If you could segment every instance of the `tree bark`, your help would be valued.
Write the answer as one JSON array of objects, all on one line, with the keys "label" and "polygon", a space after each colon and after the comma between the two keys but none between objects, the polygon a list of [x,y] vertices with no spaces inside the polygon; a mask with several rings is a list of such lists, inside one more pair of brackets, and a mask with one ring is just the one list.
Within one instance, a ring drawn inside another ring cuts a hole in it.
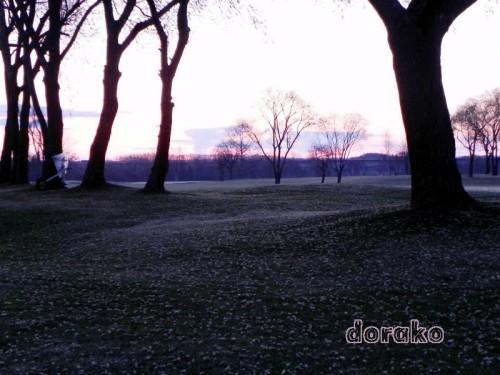
[{"label": "tree bark", "polygon": [[490,168],[491,165],[490,160],[490,156],[488,152],[486,152],[485,155],[485,174],[488,175],[491,173],[491,169]]},{"label": "tree bark", "polygon": [[393,61],[408,146],[412,179],[411,205],[414,209],[425,210],[449,210],[470,208],[475,202],[464,190],[455,157],[455,142],[443,86],[440,60],[442,39],[455,18],[475,1],[473,0],[460,0],[453,2],[444,0],[431,2],[420,0],[413,0],[406,11],[397,0],[369,0],[382,18],[388,31],[389,43],[393,56]]},{"label": "tree bark", "polygon": [[173,111],[174,105],[171,99],[172,78],[167,72],[161,71],[162,81],[161,110],[161,121],[155,158],[153,165],[144,189],[145,192],[165,192],[164,184],[168,172],[169,164],[168,160],[173,118]]},{"label": "tree bark", "polygon": [[19,132],[19,110],[18,106],[19,90],[16,79],[17,74],[15,69],[10,66],[4,66],[5,74],[4,73],[7,104],[7,117],[5,127],[3,147],[0,160],[0,183],[14,183],[15,167],[14,162],[17,152],[17,147]]},{"label": "tree bark", "polygon": [[[104,91],[103,104],[99,122],[94,140],[91,146],[89,160],[82,182],[82,187],[87,188],[98,188],[105,185],[105,178],[104,174],[105,164],[105,158],[111,135],[112,128],[118,109],[118,100],[117,96],[118,90],[118,86],[121,75],[119,69],[120,51],[116,52],[112,51],[113,56],[108,56],[108,60],[109,64],[105,66],[103,82]],[[110,53],[108,47],[108,54]]]},{"label": "tree bark", "polygon": [[[60,87],[59,82],[60,68],[62,60],[60,42],[61,44],[61,30],[63,23],[61,16],[62,0],[48,0],[49,24],[49,28],[47,33],[45,45],[48,53],[48,59],[41,62],[44,73],[43,83],[44,83],[47,112],[47,126],[46,137],[44,140],[44,161],[42,169],[42,179],[46,180],[51,178],[57,174],[57,170],[54,164],[52,157],[63,152],[63,148],[62,144],[64,124],[60,99]],[[61,178],[57,177],[47,182],[46,188],[64,188]]]},{"label": "tree bark", "polygon": [[30,101],[30,93],[28,80],[28,76],[25,74],[23,89],[23,96],[19,119],[20,128],[17,149],[17,160],[16,183],[21,184],[27,184],[29,181],[28,175],[29,171],[29,132],[30,112],[31,108]]},{"label": "tree bark", "polygon": [[469,161],[468,175],[471,179],[473,176],[474,162],[475,156],[473,153],[471,156],[470,154]]},{"label": "tree bark", "polygon": [[[177,14],[177,25],[179,36],[174,54],[170,63],[168,60],[168,50],[169,38],[162,26],[154,2],[150,0],[148,3],[152,14],[152,18],[155,22],[155,26],[160,42],[161,66],[160,76],[162,82],[161,105],[161,120],[155,159],[149,177],[143,190],[146,192],[165,192],[164,186],[169,167],[169,152],[173,120],[173,112],[174,104],[172,101],[172,87],[174,78],[185,48],[188,42],[190,30],[188,24],[188,16],[187,11],[189,0],[182,0],[179,4],[179,8]],[[232,169],[229,174],[232,176]]]},{"label": "tree bark", "polygon": [[15,178],[15,160],[19,129],[19,121],[18,117],[19,113],[18,102],[20,91],[17,84],[17,78],[19,66],[18,62],[20,50],[20,43],[18,38],[17,52],[14,55],[14,62],[11,61],[11,47],[9,40],[10,31],[12,24],[6,24],[6,10],[5,6],[0,6],[0,50],[4,67],[4,81],[6,97],[7,111],[7,115],[4,132],[4,137],[2,150],[0,158],[0,183],[11,183]]},{"label": "tree bark", "polygon": [[344,167],[340,167],[337,171],[337,183],[340,184],[342,180],[343,168]]},{"label": "tree bark", "polygon": [[277,171],[273,174],[275,174],[275,184],[278,185],[280,184],[281,180],[281,172],[279,171]]},{"label": "tree bark", "polygon": [[500,159],[497,154],[493,154],[491,157],[492,163],[491,168],[491,172],[492,176],[498,176],[498,167]]},{"label": "tree bark", "polygon": [[455,144],[451,123],[442,83],[440,60],[441,42],[441,36],[430,36],[412,24],[403,32],[389,38],[394,57],[394,66],[399,93],[403,119],[405,126],[412,176],[412,185],[411,204],[413,208],[426,210],[440,208],[444,210],[469,207],[472,203],[470,196],[465,192],[456,163]]},{"label": "tree bark", "polygon": [[[59,93],[60,88],[59,81],[60,60],[55,56],[47,65],[44,69],[44,74],[45,94],[47,110],[47,123],[48,125],[46,142],[44,146],[44,160],[42,174],[42,178],[47,179],[53,177],[57,172],[52,157],[63,152],[62,142],[64,125]],[[47,187],[54,188],[63,188],[62,181],[57,177],[49,182]]]}]

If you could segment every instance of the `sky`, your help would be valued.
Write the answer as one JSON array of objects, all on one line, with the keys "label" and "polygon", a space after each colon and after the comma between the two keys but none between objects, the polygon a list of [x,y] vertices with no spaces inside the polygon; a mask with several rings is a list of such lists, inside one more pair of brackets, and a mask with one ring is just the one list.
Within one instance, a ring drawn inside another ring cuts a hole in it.
[{"label": "sky", "polygon": [[[330,2],[308,2],[293,0],[255,1],[262,16],[264,27],[256,28],[243,17],[227,19],[216,18],[215,14],[194,16],[191,22],[191,37],[174,81],[173,96],[175,104],[171,154],[209,154],[224,135],[224,128],[245,120],[260,126],[258,103],[267,88],[293,90],[321,114],[357,112],[369,120],[368,137],[352,154],[383,151],[383,134],[389,130],[395,149],[405,141],[391,57],[384,26],[367,1],[359,1],[341,10]],[[443,80],[451,113],[468,98],[500,86],[500,12],[488,12],[488,0],[480,0],[455,21],[444,40],[442,54]],[[123,56],[121,66],[122,76],[119,89],[120,108],[114,126],[107,158],[116,158],[122,155],[155,152],[159,120],[159,97],[160,93],[158,44],[152,34],[140,37]],[[64,63],[61,80],[61,96],[66,115],[65,148],[85,161],[97,126],[102,100],[102,71],[104,63],[104,39],[101,32],[78,42]],[[297,150],[307,150],[308,145],[304,140]]]}]

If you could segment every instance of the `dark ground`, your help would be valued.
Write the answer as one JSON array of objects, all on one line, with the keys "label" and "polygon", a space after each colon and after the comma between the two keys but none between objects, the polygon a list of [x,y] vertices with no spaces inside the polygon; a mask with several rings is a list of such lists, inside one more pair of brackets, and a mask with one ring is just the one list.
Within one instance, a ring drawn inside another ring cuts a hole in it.
[{"label": "dark ground", "polygon": [[[3,186],[0,193],[0,374],[113,373],[300,374],[363,373],[446,374],[499,374],[500,362],[500,221],[498,214],[481,212],[458,213],[452,217],[431,219],[414,215],[405,207],[410,195],[408,189],[350,185],[296,185],[224,189],[184,192],[158,196],[141,194],[135,190],[113,187],[103,192],[57,191],[41,193],[27,189],[12,191]],[[446,334],[442,344],[347,344],[344,335],[355,319],[362,319],[365,326],[408,326],[411,319],[418,319],[422,327],[441,326]],[[484,192],[474,196],[499,206],[500,194]]]}]

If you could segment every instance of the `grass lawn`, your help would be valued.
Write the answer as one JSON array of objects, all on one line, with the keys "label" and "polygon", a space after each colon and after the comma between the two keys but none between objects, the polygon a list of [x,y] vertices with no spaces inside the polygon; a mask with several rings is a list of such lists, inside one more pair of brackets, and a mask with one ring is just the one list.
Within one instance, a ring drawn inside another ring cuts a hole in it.
[{"label": "grass lawn", "polygon": [[[39,192],[26,188],[0,187],[0,374],[12,374],[136,374],[383,374],[499,374],[500,362],[500,219],[497,214],[485,212],[458,213],[452,217],[428,218],[415,215],[406,208],[409,200],[408,179],[396,178],[388,181],[352,178],[340,185],[301,181],[277,186],[239,182],[224,184],[180,184],[167,195],[146,195],[128,187],[111,187],[97,193],[75,190]],[[344,334],[356,319],[362,319],[365,326],[409,326],[411,319],[418,319],[421,327],[440,326],[444,331],[444,341],[439,344],[348,344]],[[485,177],[465,182],[475,197],[500,207],[499,180]]]}]

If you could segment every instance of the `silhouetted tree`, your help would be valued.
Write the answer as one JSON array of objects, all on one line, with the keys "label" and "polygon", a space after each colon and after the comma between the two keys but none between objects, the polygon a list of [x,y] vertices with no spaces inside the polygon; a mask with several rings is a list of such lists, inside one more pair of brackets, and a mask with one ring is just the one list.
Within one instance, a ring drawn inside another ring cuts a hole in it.
[{"label": "silhouetted tree", "polygon": [[365,139],[367,122],[360,114],[349,114],[341,118],[336,115],[331,115],[327,118],[321,119],[319,127],[321,131],[320,135],[329,149],[330,160],[337,174],[337,183],[341,183],[343,171],[348,160],[350,153],[355,145],[361,140]]},{"label": "silhouetted tree", "polygon": [[226,135],[229,146],[235,153],[237,155],[238,163],[239,178],[244,178],[244,166],[246,157],[249,151],[254,144],[248,135],[250,127],[248,123],[244,122],[240,122],[239,124],[230,128],[226,131]]},{"label": "silhouetted tree", "polygon": [[252,127],[248,127],[248,136],[258,147],[271,166],[274,174],[275,184],[280,184],[287,158],[291,150],[299,137],[304,130],[313,126],[316,124],[316,117],[312,111],[310,106],[304,101],[293,91],[285,92],[273,90],[268,90],[262,102],[261,109],[261,113],[266,125],[265,131],[260,131]]},{"label": "silhouetted tree", "polygon": [[497,176],[498,174],[498,167],[500,159],[498,152],[500,137],[500,89],[496,89],[487,93],[484,98],[486,109],[488,113],[489,120],[483,131],[483,137],[489,141],[489,145],[488,150],[490,154],[491,166],[491,171],[492,175]]},{"label": "silhouetted tree", "polygon": [[[14,19],[10,14],[10,9],[4,0],[0,7],[0,49],[4,70],[4,82],[6,94],[7,110],[2,151],[0,158],[0,183],[6,183],[13,182],[14,167],[13,162],[16,157],[17,151],[17,145],[19,134],[19,109],[18,104],[20,92],[18,85],[18,72],[22,65],[21,58],[21,40],[19,34],[15,35],[15,23]],[[10,39],[18,39],[15,43]]]},{"label": "silhouetted tree", "polygon": [[177,14],[177,25],[178,35],[177,44],[172,58],[169,60],[169,37],[161,22],[154,0],[147,0],[156,31],[160,41],[161,68],[160,73],[160,77],[162,82],[161,103],[161,120],[155,159],[149,176],[143,191],[150,192],[165,192],[164,184],[168,171],[169,164],[168,160],[173,118],[172,85],[174,78],[184,50],[189,40],[188,11],[189,0],[180,0]]},{"label": "silhouetted tree", "polygon": [[249,151],[254,144],[249,135],[250,126],[247,122],[242,122],[237,125],[226,129],[224,138],[216,147],[213,153],[213,157],[218,163],[218,167],[228,171],[230,180],[234,177],[234,168],[238,166],[238,178],[244,178],[244,166],[246,157]]},{"label": "silhouetted tree", "polygon": [[327,145],[317,142],[312,144],[309,150],[309,158],[312,163],[316,169],[320,171],[321,177],[321,183],[324,183],[331,161],[331,154],[330,149]]},{"label": "silhouetted tree", "polygon": [[[141,9],[137,0],[126,0],[123,5],[111,0],[102,0],[106,29],[106,64],[104,68],[103,87],[103,104],[97,130],[90,150],[89,161],[82,182],[82,187],[93,188],[101,187],[105,185],[104,171],[105,167],[105,159],[111,135],[112,128],[118,109],[118,85],[122,74],[119,69],[121,58],[124,52],[139,34],[143,30],[153,25],[155,21],[153,17],[146,16],[139,20],[140,16],[146,14],[145,10]],[[170,0],[156,13],[159,19],[172,8],[181,2],[180,0]],[[131,24],[133,25],[122,39],[120,34]],[[117,17],[116,13],[120,13]]]},{"label": "silhouetted tree", "polygon": [[387,175],[390,175],[390,160],[392,152],[392,146],[393,148],[391,136],[389,130],[386,130],[383,135],[383,145],[385,157],[386,165],[386,169]]},{"label": "silhouetted tree", "polygon": [[414,209],[439,210],[467,209],[474,205],[474,200],[465,192],[455,159],[455,142],[443,86],[440,60],[442,40],[454,20],[476,0],[410,0],[406,8],[399,0],[369,0],[381,18],[387,30],[389,45],[393,55],[393,63],[407,140],[411,166],[412,182],[411,204]]},{"label": "silhouetted tree", "polygon": [[452,117],[452,121],[456,134],[457,140],[461,143],[463,147],[467,149],[469,154],[469,164],[468,173],[469,177],[473,177],[473,170],[477,144],[484,135],[483,131],[487,121],[487,114],[481,102],[475,99],[469,99],[464,105],[460,106]]},{"label": "silhouetted tree", "polygon": [[[60,97],[60,71],[62,62],[73,45],[81,29],[87,18],[100,1],[72,0],[73,1],[49,0],[46,4],[32,0],[28,0],[32,5],[30,13],[25,9],[19,15],[20,21],[27,31],[32,45],[37,55],[34,72],[28,69],[31,78],[26,84],[31,84],[30,89],[34,92],[33,78],[40,66],[43,70],[44,76],[43,80],[45,91],[46,113],[46,121],[41,119],[43,115],[39,107],[37,97],[30,93],[35,103],[35,108],[40,119],[42,126],[47,128],[43,130],[44,140],[44,161],[42,179],[46,179],[57,174],[52,157],[63,152],[63,131],[64,125]],[[57,178],[52,180],[48,186],[53,187],[62,187],[62,181]],[[38,24],[34,25],[33,19],[38,19]]]},{"label": "silhouetted tree", "polygon": [[214,150],[213,155],[214,158],[217,162],[218,167],[220,171],[221,180],[224,180],[225,171],[229,172],[228,173],[229,179],[233,179],[233,175],[234,169],[239,160],[239,156],[236,151],[233,145],[230,141],[224,141],[219,143]]}]

